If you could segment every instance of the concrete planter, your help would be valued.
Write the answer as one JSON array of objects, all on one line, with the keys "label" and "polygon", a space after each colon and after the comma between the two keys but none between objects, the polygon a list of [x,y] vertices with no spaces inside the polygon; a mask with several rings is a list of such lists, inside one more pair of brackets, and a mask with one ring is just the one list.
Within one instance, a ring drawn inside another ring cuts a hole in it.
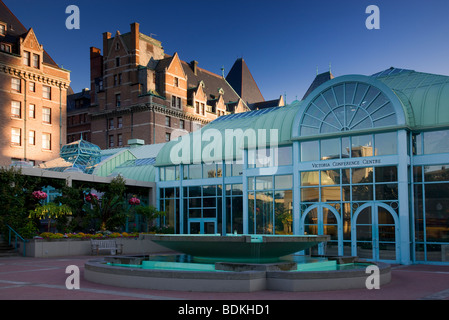
[{"label": "concrete planter", "polygon": [[[74,239],[53,239],[49,240],[41,239],[33,239],[25,243],[21,242],[19,248],[19,253],[22,254],[25,247],[27,257],[42,258],[64,257],[71,256],[76,256],[91,255],[91,244],[90,240]],[[130,255],[136,254],[141,255],[166,252],[169,250],[157,244],[146,238],[146,235],[140,235],[139,238],[118,238],[116,239],[118,243],[123,244],[123,254]],[[102,252],[106,255],[111,255],[107,252]]]}]

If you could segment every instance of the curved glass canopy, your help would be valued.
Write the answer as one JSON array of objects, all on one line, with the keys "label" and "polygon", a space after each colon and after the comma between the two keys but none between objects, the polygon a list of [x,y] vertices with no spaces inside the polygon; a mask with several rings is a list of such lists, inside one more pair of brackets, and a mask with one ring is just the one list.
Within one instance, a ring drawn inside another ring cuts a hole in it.
[{"label": "curved glass canopy", "polygon": [[301,120],[301,136],[310,136],[322,134],[358,130],[389,126],[397,124],[397,116],[393,104],[381,90],[369,84],[360,82],[345,82],[333,86],[320,93],[308,105]]}]

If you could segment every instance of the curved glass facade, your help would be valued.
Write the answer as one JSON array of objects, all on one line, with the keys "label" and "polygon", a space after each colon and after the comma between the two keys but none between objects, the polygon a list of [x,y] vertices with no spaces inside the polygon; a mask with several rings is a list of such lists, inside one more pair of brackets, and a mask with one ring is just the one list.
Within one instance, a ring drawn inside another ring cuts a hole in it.
[{"label": "curved glass facade", "polygon": [[[318,254],[358,256],[369,260],[408,264],[416,262],[449,263],[449,139],[449,116],[434,117],[439,125],[430,126],[419,116],[426,113],[424,106],[412,103],[417,99],[413,95],[418,85],[442,86],[449,81],[432,84],[433,78],[408,70],[393,73],[380,73],[372,77],[346,76],[330,80],[316,89],[303,101],[288,106],[288,116],[278,123],[267,119],[277,119],[277,111],[258,116],[246,117],[245,129],[261,130],[261,124],[272,123],[270,130],[278,129],[282,136],[281,145],[268,149],[263,146],[245,146],[241,159],[231,161],[224,159],[211,164],[202,162],[181,164],[176,166],[159,164],[160,209],[171,211],[169,220],[178,233],[255,234],[272,234],[295,235],[307,234],[330,235],[330,242],[313,249]],[[174,187],[180,192],[175,201],[168,201],[164,194]],[[219,125],[233,125],[233,119],[220,119]],[[291,140],[285,139],[285,128],[291,128]],[[213,122],[201,130],[213,129],[217,125]],[[427,96],[425,101],[437,101]],[[296,116],[292,117],[292,109],[296,109]]]}]

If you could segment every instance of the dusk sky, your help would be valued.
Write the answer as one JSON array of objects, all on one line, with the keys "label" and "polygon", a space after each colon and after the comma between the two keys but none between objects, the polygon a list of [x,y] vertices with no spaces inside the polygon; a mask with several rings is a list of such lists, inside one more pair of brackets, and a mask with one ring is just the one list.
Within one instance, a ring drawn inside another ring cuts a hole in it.
[{"label": "dusk sky", "polygon": [[[207,0],[172,1],[132,0],[123,1],[113,0],[2,0],[27,28],[33,27],[40,42],[58,64],[71,71],[72,88],[77,92],[90,86],[89,51],[90,46],[102,48],[102,32],[129,32],[131,22],[140,22],[140,31],[161,41],[167,55],[177,52],[181,59],[188,62],[196,59],[201,67],[218,74],[224,66],[226,75],[237,58],[243,57],[250,69],[265,99],[270,100],[286,94],[288,104],[297,98],[301,99],[314,78],[317,70],[321,73],[329,70],[330,62],[334,76],[349,74],[371,75],[392,66],[424,72],[449,75],[449,0],[343,0],[339,1],[323,0],[308,1],[292,0],[229,0],[223,1]],[[377,5],[380,10],[380,30],[368,30],[364,24],[369,15],[364,12],[369,5]],[[64,24],[69,16],[65,12],[68,5],[77,5],[80,10],[80,30],[68,30]]]}]

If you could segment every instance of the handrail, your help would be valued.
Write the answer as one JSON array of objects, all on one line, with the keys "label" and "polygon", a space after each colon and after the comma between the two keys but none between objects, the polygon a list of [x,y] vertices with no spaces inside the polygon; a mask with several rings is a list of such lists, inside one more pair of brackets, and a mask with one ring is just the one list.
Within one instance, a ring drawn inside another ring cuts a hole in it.
[{"label": "handrail", "polygon": [[25,258],[26,254],[26,242],[28,242],[28,240],[24,239],[21,235],[16,232],[12,227],[7,224],[6,223],[6,227],[7,227],[9,231],[8,238],[8,245],[11,245],[12,241],[11,240],[12,236],[12,232],[15,236],[14,247],[15,251],[18,251],[18,238],[23,241],[23,255]]}]

